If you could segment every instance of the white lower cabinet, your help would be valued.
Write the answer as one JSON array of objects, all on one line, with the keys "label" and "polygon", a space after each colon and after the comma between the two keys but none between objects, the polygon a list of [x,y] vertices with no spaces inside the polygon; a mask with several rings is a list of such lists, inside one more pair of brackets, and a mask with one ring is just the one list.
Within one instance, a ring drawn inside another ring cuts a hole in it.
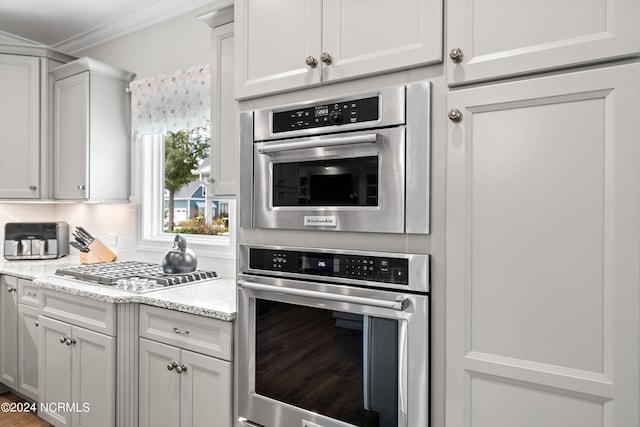
[{"label": "white lower cabinet", "polygon": [[228,408],[231,392],[231,370],[229,362],[142,338],[140,338],[140,426],[178,426],[182,427],[193,426],[229,426],[231,421]]},{"label": "white lower cabinet", "polygon": [[22,394],[34,400],[38,400],[38,364],[39,342],[39,323],[38,319],[39,313],[39,309],[23,304],[18,304],[18,343],[17,348],[18,362],[18,379],[17,390]]},{"label": "white lower cabinet", "polygon": [[116,346],[114,312],[113,304],[50,291],[43,291],[39,320],[40,330],[39,385],[40,417],[55,426],[97,426],[110,427],[115,426],[116,412]]},{"label": "white lower cabinet", "polygon": [[217,353],[220,348],[223,354],[229,354],[231,342],[230,323],[221,321],[152,307],[141,306],[140,311],[141,320],[139,373],[139,427],[228,427],[232,425],[232,365],[230,361],[189,350],[183,347],[206,348],[215,341],[216,345],[211,348]]},{"label": "white lower cabinet", "polygon": [[41,401],[46,409],[39,413],[40,417],[56,426],[114,426],[115,419],[115,338],[64,322],[40,316],[40,325],[42,333],[41,347],[42,351],[41,380]]},{"label": "white lower cabinet", "polygon": [[0,382],[13,389],[17,389],[17,368],[18,362],[16,349],[18,329],[17,326],[17,278],[10,276],[0,276]]},{"label": "white lower cabinet", "polygon": [[635,427],[640,425],[640,311],[640,270],[637,263],[640,258],[640,148],[637,125],[640,108],[640,63],[632,63],[458,90],[449,92],[449,110],[459,110],[462,119],[449,122],[447,147],[446,290],[447,341],[446,406],[447,426],[537,427],[542,426],[583,427]]},{"label": "white lower cabinet", "polygon": [[18,392],[24,396],[34,400],[38,400],[38,357],[39,349],[38,308],[39,290],[31,281],[10,276],[0,276],[0,382]]}]

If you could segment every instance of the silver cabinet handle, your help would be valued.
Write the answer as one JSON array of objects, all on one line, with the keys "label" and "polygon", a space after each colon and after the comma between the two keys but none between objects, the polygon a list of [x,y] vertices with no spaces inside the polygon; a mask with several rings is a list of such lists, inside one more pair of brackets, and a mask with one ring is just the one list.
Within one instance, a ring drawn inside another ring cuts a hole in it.
[{"label": "silver cabinet handle", "polygon": [[377,143],[382,141],[382,135],[376,133],[370,134],[342,137],[331,137],[327,138],[321,137],[312,137],[312,138],[281,142],[265,142],[256,144],[258,153],[263,154],[278,153],[276,152],[301,149],[316,148],[347,145],[363,143]]},{"label": "silver cabinet handle", "polygon": [[182,330],[176,327],[174,327],[173,330],[174,333],[179,334],[189,334],[189,331],[187,330]]},{"label": "silver cabinet handle", "polygon": [[321,56],[321,61],[327,65],[333,64],[332,63],[333,59],[331,55],[327,52],[323,52]]},{"label": "silver cabinet handle", "polygon": [[463,60],[463,55],[462,51],[458,48],[452,48],[449,54],[450,59],[455,63],[459,63]]},{"label": "silver cabinet handle", "polygon": [[179,366],[178,366],[175,368],[177,373],[180,374],[187,371],[187,366],[183,364]]},{"label": "silver cabinet handle", "polygon": [[289,295],[328,300],[339,302],[359,304],[360,305],[388,309],[392,309],[396,311],[404,311],[406,304],[406,299],[402,298],[394,300],[385,300],[347,295],[343,295],[302,289],[298,289],[285,287],[262,284],[243,280],[239,280],[238,285],[244,288],[252,290],[272,292]]},{"label": "silver cabinet handle", "polygon": [[62,336],[64,337],[60,337],[59,341],[62,345],[63,344],[66,342],[67,338],[68,337]]},{"label": "silver cabinet handle", "polygon": [[31,191],[35,191],[37,190],[37,186],[33,185],[29,186],[29,188]]},{"label": "silver cabinet handle", "polygon": [[312,56],[308,56],[305,60],[306,65],[310,67],[311,68],[316,68],[318,64],[317,60]]},{"label": "silver cabinet handle", "polygon": [[9,293],[17,291],[16,290],[16,288],[14,287],[9,286],[7,289],[7,290]]},{"label": "silver cabinet handle", "polygon": [[39,327],[39,321],[35,320],[37,321],[34,322],[36,327]]},{"label": "silver cabinet handle", "polygon": [[67,338],[66,341],[66,345],[69,346],[73,344],[76,344],[76,340],[73,338]]},{"label": "silver cabinet handle", "polygon": [[172,362],[167,365],[167,369],[170,371],[173,370],[173,369],[178,367],[178,366],[177,362],[174,361]]},{"label": "silver cabinet handle", "polygon": [[38,295],[38,294],[33,292],[27,291],[25,291],[25,295],[28,296],[33,297],[37,297]]},{"label": "silver cabinet handle", "polygon": [[79,184],[78,186],[77,184],[77,189],[82,190],[84,190],[86,188],[84,184]]}]

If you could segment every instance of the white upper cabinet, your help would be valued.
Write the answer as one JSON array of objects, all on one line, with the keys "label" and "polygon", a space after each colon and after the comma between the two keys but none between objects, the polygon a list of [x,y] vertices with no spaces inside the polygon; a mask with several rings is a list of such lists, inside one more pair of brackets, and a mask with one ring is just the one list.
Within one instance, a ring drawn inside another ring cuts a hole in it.
[{"label": "white upper cabinet", "polygon": [[238,106],[233,94],[234,68],[234,23],[228,23],[213,30],[212,35],[215,46],[214,50],[216,55],[215,64],[217,64],[213,72],[212,84],[215,88],[214,100],[212,108],[212,122],[217,126],[213,129],[211,158],[212,162],[213,191],[212,195],[216,197],[234,197],[238,191],[239,149],[236,124],[238,113]]},{"label": "white upper cabinet", "polygon": [[236,45],[236,98],[246,98],[307,87],[428,64],[442,61],[442,0],[403,0],[390,2],[382,0],[284,0],[276,3],[253,0],[239,0],[235,5]]},{"label": "white upper cabinet", "polygon": [[235,3],[235,19],[236,71],[235,94],[236,98],[246,98],[263,94],[286,91],[298,87],[319,85],[321,81],[321,67],[312,68],[306,64],[305,58],[313,55],[318,56],[321,52],[321,31],[322,0],[283,0],[276,3],[256,0],[240,0]]},{"label": "white upper cabinet", "polygon": [[54,155],[54,181],[53,196],[57,199],[104,201],[126,201],[129,195],[130,185],[130,102],[129,95],[125,93],[129,81],[133,78],[134,74],[97,62],[86,57],[50,71],[55,79],[53,157]]},{"label": "white upper cabinet", "polygon": [[447,72],[449,84],[453,85],[501,77],[505,77],[593,62],[640,53],[640,2],[628,0],[517,0],[452,0],[447,2],[448,9],[447,18]]},{"label": "white upper cabinet", "polygon": [[322,62],[325,51],[330,57],[330,62],[322,67],[322,82],[336,81],[439,62],[442,60],[442,1],[434,0],[377,0],[323,0],[322,53],[319,58]]},{"label": "white upper cabinet", "polygon": [[40,59],[36,57],[0,54],[0,113],[0,126],[2,133],[0,140],[0,199],[35,199],[40,198]]},{"label": "white upper cabinet", "polygon": [[210,13],[202,15],[198,18],[211,27],[212,45],[212,56],[211,61],[212,69],[211,82],[212,98],[211,115],[212,119],[211,136],[211,170],[212,184],[209,188],[208,198],[225,197],[236,197],[238,190],[239,158],[239,148],[237,130],[238,104],[234,96],[235,63],[234,56],[235,45],[234,40],[234,5],[232,0],[226,0],[223,6]]}]

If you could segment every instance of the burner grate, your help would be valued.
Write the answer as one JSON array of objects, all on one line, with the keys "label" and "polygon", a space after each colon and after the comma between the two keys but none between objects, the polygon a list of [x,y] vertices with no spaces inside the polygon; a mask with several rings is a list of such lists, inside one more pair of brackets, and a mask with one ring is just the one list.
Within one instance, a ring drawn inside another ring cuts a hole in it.
[{"label": "burner grate", "polygon": [[116,285],[122,283],[123,280],[140,279],[151,281],[155,281],[154,287],[164,287],[218,278],[216,272],[205,270],[197,270],[191,273],[175,274],[170,274],[164,273],[162,266],[158,264],[133,261],[122,261],[118,262],[91,264],[85,264],[73,267],[63,268],[56,269],[55,275],[64,276],[80,280],[93,282],[105,285]]}]

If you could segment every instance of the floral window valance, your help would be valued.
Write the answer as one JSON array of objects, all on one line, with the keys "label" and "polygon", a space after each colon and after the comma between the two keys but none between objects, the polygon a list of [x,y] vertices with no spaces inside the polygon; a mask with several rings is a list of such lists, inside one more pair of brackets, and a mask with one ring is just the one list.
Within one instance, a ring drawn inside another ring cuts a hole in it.
[{"label": "floral window valance", "polygon": [[208,64],[201,66],[195,66],[183,71],[179,71],[171,75],[163,75],[132,81],[129,86],[131,91],[132,129],[134,136],[141,136],[147,134],[163,134],[169,131],[174,131],[202,126],[207,126],[210,120],[210,68]]}]

